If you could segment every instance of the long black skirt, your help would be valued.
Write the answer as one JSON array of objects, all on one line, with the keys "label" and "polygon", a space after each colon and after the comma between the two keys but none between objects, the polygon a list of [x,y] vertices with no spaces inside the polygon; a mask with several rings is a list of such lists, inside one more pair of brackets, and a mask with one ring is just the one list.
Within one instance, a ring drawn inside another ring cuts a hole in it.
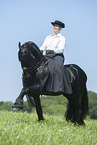
[{"label": "long black skirt", "polygon": [[54,54],[56,55],[52,54],[49,54],[46,56],[48,60],[48,64],[49,70],[50,71],[49,78],[47,84],[46,91],[51,92],[56,92],[54,93],[58,92],[70,94],[72,94],[72,88],[68,77],[67,72],[65,69],[64,65],[63,64],[64,60],[64,56],[61,54]]}]

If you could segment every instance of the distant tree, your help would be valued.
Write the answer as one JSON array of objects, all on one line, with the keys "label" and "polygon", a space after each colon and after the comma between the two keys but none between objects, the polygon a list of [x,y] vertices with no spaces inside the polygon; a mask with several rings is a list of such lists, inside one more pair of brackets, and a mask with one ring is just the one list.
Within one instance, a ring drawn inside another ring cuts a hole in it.
[{"label": "distant tree", "polygon": [[93,92],[89,91],[88,93],[89,99],[89,116],[93,119],[97,119],[97,94]]},{"label": "distant tree", "polygon": [[11,111],[12,103],[11,101],[3,102],[2,100],[0,103],[0,110],[4,110]]},{"label": "distant tree", "polygon": [[0,105],[1,107],[4,103],[2,100],[0,103]]}]

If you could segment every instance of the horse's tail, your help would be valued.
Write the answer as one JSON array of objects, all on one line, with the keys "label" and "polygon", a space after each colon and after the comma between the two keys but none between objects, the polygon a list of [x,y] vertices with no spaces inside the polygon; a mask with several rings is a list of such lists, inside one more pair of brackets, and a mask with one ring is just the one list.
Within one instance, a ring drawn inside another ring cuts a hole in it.
[{"label": "horse's tail", "polygon": [[83,91],[82,104],[82,108],[83,110],[82,117],[84,120],[88,112],[88,94],[86,86],[86,84]]}]

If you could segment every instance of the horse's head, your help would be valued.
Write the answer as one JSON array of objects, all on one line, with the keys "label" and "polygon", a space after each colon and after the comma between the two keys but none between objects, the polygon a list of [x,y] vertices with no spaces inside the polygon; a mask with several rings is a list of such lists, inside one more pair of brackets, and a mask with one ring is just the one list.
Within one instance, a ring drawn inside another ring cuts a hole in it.
[{"label": "horse's head", "polygon": [[26,44],[21,45],[20,41],[19,43],[18,47],[19,45],[19,49],[18,56],[19,60],[21,63],[22,68],[25,69],[32,68],[32,70],[34,66],[35,67],[39,61],[43,58],[43,56],[37,45],[34,43],[29,41],[29,42],[24,43]]}]

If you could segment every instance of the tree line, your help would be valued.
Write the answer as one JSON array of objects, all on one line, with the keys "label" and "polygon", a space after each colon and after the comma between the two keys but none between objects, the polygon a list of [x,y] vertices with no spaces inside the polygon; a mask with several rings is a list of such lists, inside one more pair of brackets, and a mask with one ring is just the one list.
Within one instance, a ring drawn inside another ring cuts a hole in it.
[{"label": "tree line", "polygon": [[[44,114],[45,113],[52,114],[61,115],[65,114],[66,110],[67,106],[66,108],[68,100],[65,98],[63,98],[65,97],[61,95],[59,96],[42,96],[41,99],[42,106]],[[89,105],[88,116],[90,116],[91,119],[97,119],[97,94],[91,91],[88,92],[89,101]],[[12,104],[14,104],[10,101],[5,102],[1,101],[0,104],[0,111],[4,110],[11,111],[12,109]],[[35,105],[33,100],[33,106],[31,106],[30,102],[25,101],[24,103],[25,105],[24,109],[21,111],[26,111],[30,113],[31,112],[35,111]]]}]

